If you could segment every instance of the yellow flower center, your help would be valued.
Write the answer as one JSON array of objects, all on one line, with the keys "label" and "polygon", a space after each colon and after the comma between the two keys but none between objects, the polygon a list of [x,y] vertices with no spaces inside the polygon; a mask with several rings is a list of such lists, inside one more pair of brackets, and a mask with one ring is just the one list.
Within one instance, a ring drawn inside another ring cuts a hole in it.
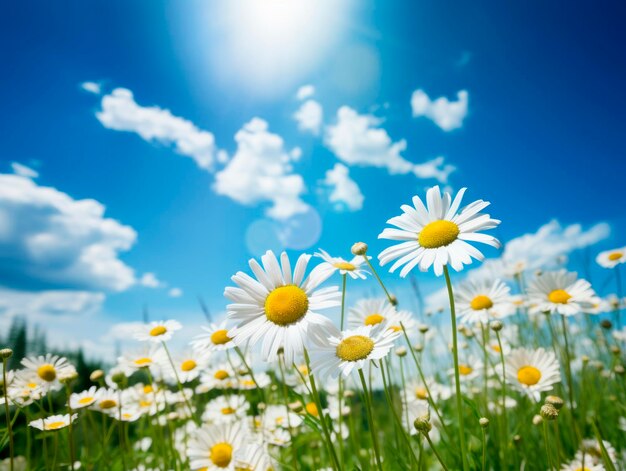
[{"label": "yellow flower center", "polygon": [[311,415],[315,416],[315,417],[319,416],[318,409],[315,403],[311,402],[309,403],[307,403],[305,407],[306,411]]},{"label": "yellow flower center", "polygon": [[54,381],[56,379],[57,375],[56,371],[53,365],[49,364],[44,364],[37,369],[37,373],[40,378],[45,381],[50,382]]},{"label": "yellow flower center", "polygon": [[579,467],[581,468],[577,468],[576,471],[592,471],[589,468],[585,467]]},{"label": "yellow flower center", "polygon": [[355,335],[343,339],[336,348],[336,356],[345,361],[358,361],[367,358],[374,348],[374,342],[368,337],[361,335]]},{"label": "yellow flower center", "polygon": [[139,403],[140,407],[145,408],[150,407],[152,403],[151,401],[140,400]]},{"label": "yellow flower center", "polygon": [[242,386],[247,387],[251,387],[256,386],[253,380],[251,379],[246,379],[241,382]]},{"label": "yellow flower center", "polygon": [[531,386],[537,384],[541,378],[541,372],[536,368],[532,366],[524,366],[518,370],[517,378],[519,382],[527,386]]},{"label": "yellow flower center", "polygon": [[562,289],[557,289],[552,291],[548,295],[548,300],[553,303],[558,304],[566,304],[571,297],[571,295]]},{"label": "yellow flower center", "polygon": [[377,313],[376,313],[369,315],[365,318],[364,323],[366,325],[376,325],[384,321],[385,320],[384,316],[381,315]]},{"label": "yellow flower center", "polygon": [[78,404],[79,404],[83,405],[88,404],[94,401],[94,398],[92,397],[85,397],[78,400]]},{"label": "yellow flower center", "polygon": [[210,453],[210,458],[214,465],[218,467],[224,468],[228,466],[231,461],[232,457],[232,447],[230,444],[222,442],[223,443],[218,443],[211,448]]},{"label": "yellow flower center", "polygon": [[352,271],[356,269],[355,265],[348,262],[338,262],[333,264],[334,267],[339,269],[342,270]]},{"label": "yellow flower center", "polygon": [[143,358],[139,358],[135,360],[134,361],[135,364],[139,366],[144,366],[148,365],[152,363],[152,359],[145,357]]},{"label": "yellow flower center", "polygon": [[493,306],[493,302],[488,296],[484,295],[477,295],[470,303],[470,305],[473,310],[478,310],[489,309]]},{"label": "yellow flower center", "polygon": [[185,372],[188,372],[193,370],[197,367],[197,363],[193,360],[192,359],[188,359],[188,360],[183,361],[181,365],[181,370]]},{"label": "yellow flower center", "polygon": [[230,415],[235,413],[235,409],[231,407],[226,407],[221,409],[221,413],[224,415]]},{"label": "yellow flower center", "polygon": [[149,333],[150,336],[157,337],[162,335],[166,333],[167,331],[166,327],[160,325],[151,329]]},{"label": "yellow flower center", "polygon": [[143,390],[144,394],[148,394],[152,392],[153,392],[153,387],[151,385],[147,385],[143,387]]},{"label": "yellow flower center", "polygon": [[418,241],[421,246],[425,248],[437,248],[449,245],[456,240],[460,232],[459,227],[453,222],[446,220],[437,220],[439,221],[434,221],[424,226],[418,235]]},{"label": "yellow flower center", "polygon": [[215,379],[222,380],[223,380],[229,377],[229,373],[227,371],[223,370],[217,370],[214,375]]},{"label": "yellow flower center", "polygon": [[500,353],[501,351],[500,346],[498,344],[494,344],[492,345],[491,346],[492,350],[496,352],[496,353]]},{"label": "yellow flower center", "polygon": [[267,319],[276,324],[282,326],[288,325],[298,321],[307,313],[309,305],[309,300],[304,290],[294,285],[288,285],[279,287],[270,292],[265,301],[265,311]]},{"label": "yellow flower center", "polygon": [[225,329],[220,329],[212,333],[210,338],[212,343],[216,345],[222,345],[227,343],[232,339],[227,335],[228,331]]},{"label": "yellow flower center", "polygon": [[473,368],[467,365],[459,365],[459,373],[462,375],[468,375],[472,373],[473,372]]},{"label": "yellow flower center", "polygon": [[32,383],[28,383],[27,386],[30,389],[34,389],[38,387],[37,383],[31,382]]},{"label": "yellow flower center", "polygon": [[117,405],[116,401],[115,401],[111,399],[104,399],[106,400],[102,400],[99,405],[101,409],[110,409],[116,406]]},{"label": "yellow flower center", "polygon": [[425,400],[428,398],[428,394],[427,390],[423,387],[418,387],[417,389],[416,387],[415,394],[416,398],[423,400]]},{"label": "yellow flower center", "polygon": [[387,329],[394,331],[394,332],[398,332],[402,330],[402,327],[399,325],[392,325],[394,326],[391,326]]},{"label": "yellow flower center", "polygon": [[608,259],[611,261],[616,261],[621,259],[624,253],[617,251],[608,255]]},{"label": "yellow flower center", "polygon": [[66,425],[64,421],[56,421],[54,422],[46,423],[44,427],[46,431],[47,430],[56,430],[61,428],[65,426]]},{"label": "yellow flower center", "polygon": [[235,469],[235,471],[254,471],[254,469],[250,466],[243,466],[245,467],[240,466],[236,466]]}]

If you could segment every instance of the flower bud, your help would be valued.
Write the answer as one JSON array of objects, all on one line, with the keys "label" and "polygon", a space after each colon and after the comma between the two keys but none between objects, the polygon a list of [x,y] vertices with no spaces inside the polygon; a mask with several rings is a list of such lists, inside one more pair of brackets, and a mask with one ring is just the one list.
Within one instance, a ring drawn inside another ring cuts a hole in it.
[{"label": "flower bud", "polygon": [[430,432],[432,428],[431,424],[427,418],[419,417],[414,421],[414,426],[417,431],[425,435],[426,435]]},{"label": "flower bud", "polygon": [[395,352],[398,357],[404,357],[407,355],[407,351],[405,347],[398,347]]},{"label": "flower bud", "polygon": [[104,377],[104,373],[102,370],[98,369],[99,370],[94,370],[90,375],[90,379],[92,382],[96,382],[103,378]]},{"label": "flower bud", "polygon": [[621,354],[621,350],[619,346],[615,345],[612,345],[610,349],[613,355],[619,356]]},{"label": "flower bud", "polygon": [[123,384],[126,380],[126,375],[122,372],[117,372],[111,376],[111,380],[116,384],[119,386]]},{"label": "flower bud", "polygon": [[394,306],[394,307],[398,305],[398,301],[396,296],[394,295],[389,295],[389,301],[392,306]]},{"label": "flower bud", "polygon": [[424,348],[424,346],[422,344],[418,343],[413,346],[414,350],[418,352],[422,352]]},{"label": "flower bud", "polygon": [[59,381],[64,384],[69,384],[78,379],[78,374],[75,370],[59,378]]},{"label": "flower bud", "polygon": [[418,330],[423,334],[425,334],[431,328],[426,324],[421,324],[418,326]]},{"label": "flower bud", "polygon": [[489,419],[485,417],[481,417],[479,420],[479,425],[483,428],[487,428],[489,425]]},{"label": "flower bud", "polygon": [[363,242],[358,242],[352,245],[351,251],[353,255],[362,255],[362,256],[366,255],[368,248],[367,244]]},{"label": "flower bud", "polygon": [[553,395],[548,395],[550,396],[547,396],[545,401],[546,403],[551,405],[558,410],[559,410],[563,407],[564,403],[563,399],[557,396]]},{"label": "flower bud", "polygon": [[13,354],[13,350],[9,348],[2,348],[4,349],[0,349],[0,356],[2,359],[6,359],[10,358]]},{"label": "flower bud", "polygon": [[538,414],[533,416],[532,421],[533,425],[537,426],[542,424],[543,420],[543,419],[540,414],[539,416]]},{"label": "flower bud", "polygon": [[502,330],[503,326],[502,322],[497,320],[490,323],[490,327],[494,332],[498,332]]},{"label": "flower bud", "polygon": [[612,326],[612,322],[608,319],[603,319],[600,323],[601,327],[607,330],[611,329],[613,325]]},{"label": "flower bud", "polygon": [[545,404],[541,407],[540,412],[540,414],[543,419],[548,420],[554,420],[558,418],[559,412],[553,405],[549,404]]},{"label": "flower bud", "polygon": [[623,376],[625,372],[624,366],[620,364],[619,364],[614,367],[614,372],[618,375]]}]

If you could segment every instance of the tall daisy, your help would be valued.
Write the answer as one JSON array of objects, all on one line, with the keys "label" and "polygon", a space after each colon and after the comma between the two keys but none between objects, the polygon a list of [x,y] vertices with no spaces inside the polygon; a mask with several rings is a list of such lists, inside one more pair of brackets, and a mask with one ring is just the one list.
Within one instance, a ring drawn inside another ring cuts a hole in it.
[{"label": "tall daisy", "polygon": [[201,352],[192,350],[176,356],[172,360],[174,370],[167,357],[161,359],[161,367],[169,381],[174,384],[179,380],[182,383],[187,383],[196,379],[209,363],[210,355],[209,351]]},{"label": "tall daisy", "polygon": [[165,321],[154,321],[140,327],[134,334],[134,338],[140,341],[162,342],[167,341],[172,337],[174,332],[181,329],[182,325],[176,320],[167,320]]},{"label": "tall daisy", "polygon": [[523,348],[519,348],[511,351],[506,360],[506,381],[520,391],[539,402],[541,392],[552,390],[553,385],[561,381],[561,377],[559,363],[556,357],[552,351],[547,351],[542,348],[535,350],[531,350]]},{"label": "tall daisy", "polygon": [[559,270],[560,271],[542,273],[532,281],[528,289],[528,301],[531,306],[530,311],[534,313],[543,312],[568,316],[574,315],[587,309],[592,309],[599,301],[589,282],[583,279],[578,279],[576,273]]},{"label": "tall daisy", "polygon": [[324,273],[330,276],[337,271],[342,275],[348,275],[353,279],[366,279],[366,276],[369,272],[360,267],[365,263],[366,263],[365,256],[358,255],[353,257],[350,261],[348,261],[340,257],[333,257],[327,252],[320,248],[318,253],[313,254],[317,257],[321,258],[324,262],[320,266],[320,270],[324,271]]},{"label": "tall daisy", "polygon": [[93,386],[86,390],[79,393],[72,393],[70,396],[70,406],[72,410],[75,410],[83,408],[88,407],[95,403],[97,399],[97,386]]},{"label": "tall daisy", "polygon": [[404,264],[399,276],[404,277],[417,265],[421,271],[427,271],[432,265],[437,276],[443,275],[443,265],[449,265],[458,272],[466,265],[471,263],[471,259],[482,260],[485,256],[468,242],[480,242],[497,248],[501,245],[494,237],[479,232],[497,227],[500,221],[480,212],[491,203],[479,199],[458,211],[466,188],[460,189],[453,201],[450,194],[446,192],[442,196],[439,187],[429,188],[426,197],[427,207],[418,196],[413,196],[413,206],[405,205],[401,207],[403,214],[386,221],[397,228],[385,228],[378,238],[402,241],[397,245],[387,248],[379,255],[380,265],[385,265],[393,260],[397,260],[390,268],[391,273]]},{"label": "tall daisy", "polygon": [[187,446],[187,455],[190,461],[190,468],[193,470],[234,470],[234,455],[242,449],[247,441],[249,434],[247,426],[243,421],[232,423],[204,426],[199,428],[193,432]]},{"label": "tall daisy", "polygon": [[386,356],[394,345],[394,341],[400,336],[400,332],[392,329],[379,329],[369,325],[341,332],[334,327],[326,340],[315,339],[311,345],[311,370],[323,379],[328,376],[337,377],[340,373],[347,378],[352,372],[368,367],[372,361],[380,360]]},{"label": "tall daisy", "polygon": [[350,308],[348,315],[348,325],[352,328],[357,328],[363,326],[376,326],[384,323],[396,315],[396,309],[388,302],[386,298],[373,298],[369,299],[362,299],[358,301],[354,307]]},{"label": "tall daisy", "polygon": [[596,262],[601,266],[605,268],[613,268],[622,263],[626,263],[626,246],[621,248],[604,251],[598,254],[596,258]]},{"label": "tall daisy", "polygon": [[262,355],[265,360],[276,361],[279,349],[283,347],[286,364],[291,364],[294,360],[295,356],[303,352],[305,342],[312,336],[323,335],[332,324],[329,319],[321,315],[316,311],[339,306],[340,293],[336,286],[320,289],[316,289],[328,276],[316,267],[305,279],[305,274],[310,255],[304,254],[300,256],[292,273],[291,264],[286,253],[282,252],[280,264],[272,251],[268,251],[262,258],[263,268],[254,258],[248,262],[256,280],[243,272],[239,272],[231,278],[239,287],[227,287],[224,295],[235,303],[228,305],[228,318],[237,324],[229,333],[237,345],[255,344],[262,339]]},{"label": "tall daisy", "polygon": [[270,471],[276,469],[276,464],[266,448],[266,447],[256,443],[249,443],[239,450],[235,455],[235,469],[243,471]]},{"label": "tall daisy", "polygon": [[510,288],[501,281],[497,280],[491,281],[484,280],[478,282],[468,281],[460,285],[455,293],[458,317],[463,321],[469,323],[479,322],[485,324],[494,319],[500,319],[512,315],[515,311],[515,307],[510,296]]},{"label": "tall daisy", "polygon": [[229,335],[226,319],[219,324],[211,323],[208,327],[202,326],[201,329],[206,333],[199,334],[192,340],[191,345],[196,350],[220,351],[229,349],[236,346]]},{"label": "tall daisy", "polygon": [[247,415],[250,405],[244,395],[234,394],[224,396],[219,396],[207,403],[205,410],[202,416],[203,420],[210,423],[224,423],[235,422],[242,419]]},{"label": "tall daisy", "polygon": [[43,419],[39,419],[29,422],[29,425],[42,431],[54,431],[59,430],[66,427],[71,423],[75,421],[77,417],[77,414],[72,414],[71,417],[68,413],[63,415],[53,415]]},{"label": "tall daisy", "polygon": [[60,379],[76,372],[74,366],[70,364],[66,358],[50,354],[44,356],[30,357],[23,358],[21,362],[27,371],[33,373],[33,377],[45,388],[58,389],[61,387]]}]

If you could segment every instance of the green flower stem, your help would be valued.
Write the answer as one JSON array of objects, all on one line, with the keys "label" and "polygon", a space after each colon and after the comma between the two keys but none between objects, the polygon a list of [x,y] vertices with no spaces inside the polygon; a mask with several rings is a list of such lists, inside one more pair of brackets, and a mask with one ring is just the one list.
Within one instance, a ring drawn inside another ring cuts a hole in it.
[{"label": "green flower stem", "polygon": [[297,452],[295,445],[294,446],[293,433],[289,411],[289,403],[287,386],[285,378],[284,365],[284,355],[280,353],[279,358],[279,368],[281,376],[282,388],[283,397],[285,406],[287,410],[287,421],[288,429],[291,441],[291,445],[289,448],[291,449],[292,455],[293,466],[295,470],[299,469],[298,463]]},{"label": "green flower stem", "polygon": [[502,403],[502,407],[504,435],[504,443],[502,460],[504,469],[507,469],[507,462],[509,437],[508,422],[507,412],[506,405],[506,366],[502,344],[500,334],[497,330],[496,335],[498,343],[499,349],[500,359],[502,366]]},{"label": "green flower stem", "polygon": [[451,326],[453,341],[453,352],[455,379],[455,391],[457,411],[459,426],[459,436],[461,448],[463,470],[468,471],[469,467],[467,452],[467,447],[465,437],[464,421],[462,405],[462,401],[460,385],[460,379],[458,353],[458,344],[457,335],[456,316],[454,298],[452,286],[447,265],[444,265],[443,269],[445,277],[449,298],[451,318]]},{"label": "green flower stem", "polygon": [[371,398],[364,375],[362,369],[359,369],[358,372],[361,382],[363,388],[365,404],[371,437],[372,439],[375,456],[377,467],[380,471],[382,471],[382,463],[380,458],[380,454],[377,436],[376,433],[371,404]]},{"label": "green flower stem", "polygon": [[320,422],[327,444],[332,461],[334,469],[341,471],[342,468],[340,463],[332,441],[326,420],[324,416],[320,398],[310,366],[310,359],[307,351],[305,348],[304,354],[310,381],[313,399],[318,410]]},{"label": "green flower stem", "polygon": [[7,390],[7,358],[3,358],[3,385],[5,408],[5,413],[9,438],[10,458],[10,470],[13,471],[14,469],[14,440],[11,420],[10,415],[9,404],[9,400]]},{"label": "green flower stem", "polygon": [[367,255],[364,255],[363,257],[370,268],[385,293],[385,294],[389,301],[393,306],[394,302],[394,301],[384,284],[381,279],[374,267],[370,261]]},{"label": "green flower stem", "polygon": [[424,435],[436,457],[444,470],[445,471],[449,471],[438,452],[429,436],[430,435],[426,433]]}]

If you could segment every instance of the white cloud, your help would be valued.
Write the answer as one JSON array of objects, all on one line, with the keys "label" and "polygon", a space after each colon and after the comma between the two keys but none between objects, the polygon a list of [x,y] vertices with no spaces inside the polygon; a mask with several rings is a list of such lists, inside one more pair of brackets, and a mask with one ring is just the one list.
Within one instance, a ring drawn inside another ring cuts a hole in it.
[{"label": "white cloud", "polygon": [[300,87],[297,92],[296,95],[297,99],[302,101],[314,95],[315,91],[315,90],[314,86],[309,84],[310,85],[305,85]]},{"label": "white cloud", "polygon": [[176,287],[169,289],[168,294],[169,296],[175,298],[180,297],[184,294],[183,293],[182,289]]},{"label": "white cloud", "polygon": [[34,292],[9,289],[0,287],[0,313],[3,317],[26,316],[30,318],[45,316],[88,315],[99,311],[105,297],[104,293],[97,292],[81,291],[51,290]]},{"label": "white cloud", "polygon": [[81,88],[87,92],[99,95],[101,92],[101,86],[98,82],[87,81],[80,84]]},{"label": "white cloud", "polygon": [[[504,279],[510,279],[513,273],[521,267],[526,271],[531,272],[539,268],[548,269],[562,266],[572,252],[595,244],[607,238],[610,233],[610,226],[605,223],[598,223],[586,230],[579,224],[572,224],[564,227],[555,219],[541,226],[535,233],[528,233],[515,238],[506,243],[500,257],[486,260],[482,265],[468,272],[467,277],[474,280],[499,278]],[[445,304],[448,292],[444,289],[433,293],[427,299],[427,304],[434,307],[438,307]]]},{"label": "white cloud", "polygon": [[139,284],[145,287],[152,288],[157,288],[164,287],[166,284],[159,280],[155,274],[151,272],[148,272],[143,274],[139,280]]},{"label": "white cloud", "polygon": [[254,118],[236,133],[237,150],[224,169],[216,173],[215,191],[245,205],[254,205],[264,202],[271,202],[272,206],[266,212],[268,216],[277,219],[285,219],[307,210],[308,206],[302,201],[301,196],[306,190],[302,176],[292,173],[291,163],[299,158],[300,150],[286,152],[282,137],[269,132],[267,122],[259,118]]},{"label": "white cloud", "polygon": [[451,101],[442,96],[432,101],[429,97],[423,90],[419,89],[414,91],[411,98],[411,104],[413,116],[416,117],[424,116],[431,120],[440,127],[443,131],[450,131],[461,127],[468,111],[468,92],[464,90],[457,92],[457,101]]},{"label": "white cloud", "polygon": [[130,249],[136,239],[136,232],[130,227],[104,216],[105,208],[101,203],[92,199],[77,200],[54,188],[41,186],[28,178],[17,175],[0,174],[0,277],[2,284],[12,289],[29,290],[54,290],[58,289],[100,291],[123,291],[135,283],[134,271],[118,258],[121,253]]},{"label": "white cloud", "polygon": [[24,165],[17,162],[12,162],[11,167],[14,173],[20,176],[33,179],[39,177],[39,173],[35,170],[29,167]]},{"label": "white cloud", "polygon": [[454,166],[444,165],[443,156],[422,164],[414,164],[404,158],[401,154],[408,148],[405,140],[393,142],[386,130],[379,127],[381,120],[372,115],[361,115],[350,107],[344,106],[337,111],[337,124],[327,126],[326,145],[344,162],[349,165],[371,166],[385,168],[392,174],[400,174],[413,173],[420,178],[434,178],[442,183],[446,183],[449,174],[454,170]]},{"label": "white cloud", "polygon": [[326,172],[323,183],[331,187],[332,190],[329,196],[329,202],[334,203],[340,209],[346,209],[352,211],[356,211],[361,209],[363,205],[364,197],[355,181],[350,178],[348,167],[337,162],[334,167]]},{"label": "white cloud", "polygon": [[321,129],[323,117],[323,109],[320,103],[310,99],[301,104],[298,110],[294,113],[293,117],[297,121],[299,130],[306,132],[310,132],[315,135],[319,135]]},{"label": "white cloud", "polygon": [[166,145],[172,145],[179,154],[192,158],[201,169],[210,170],[215,159],[216,150],[214,135],[207,131],[200,129],[190,121],[174,115],[168,110],[157,106],[145,107],[136,103],[130,90],[122,88],[117,88],[109,94],[102,97],[101,105],[102,110],[95,114],[104,127],[119,131],[125,131],[137,133],[141,138],[149,142],[156,141]]}]

